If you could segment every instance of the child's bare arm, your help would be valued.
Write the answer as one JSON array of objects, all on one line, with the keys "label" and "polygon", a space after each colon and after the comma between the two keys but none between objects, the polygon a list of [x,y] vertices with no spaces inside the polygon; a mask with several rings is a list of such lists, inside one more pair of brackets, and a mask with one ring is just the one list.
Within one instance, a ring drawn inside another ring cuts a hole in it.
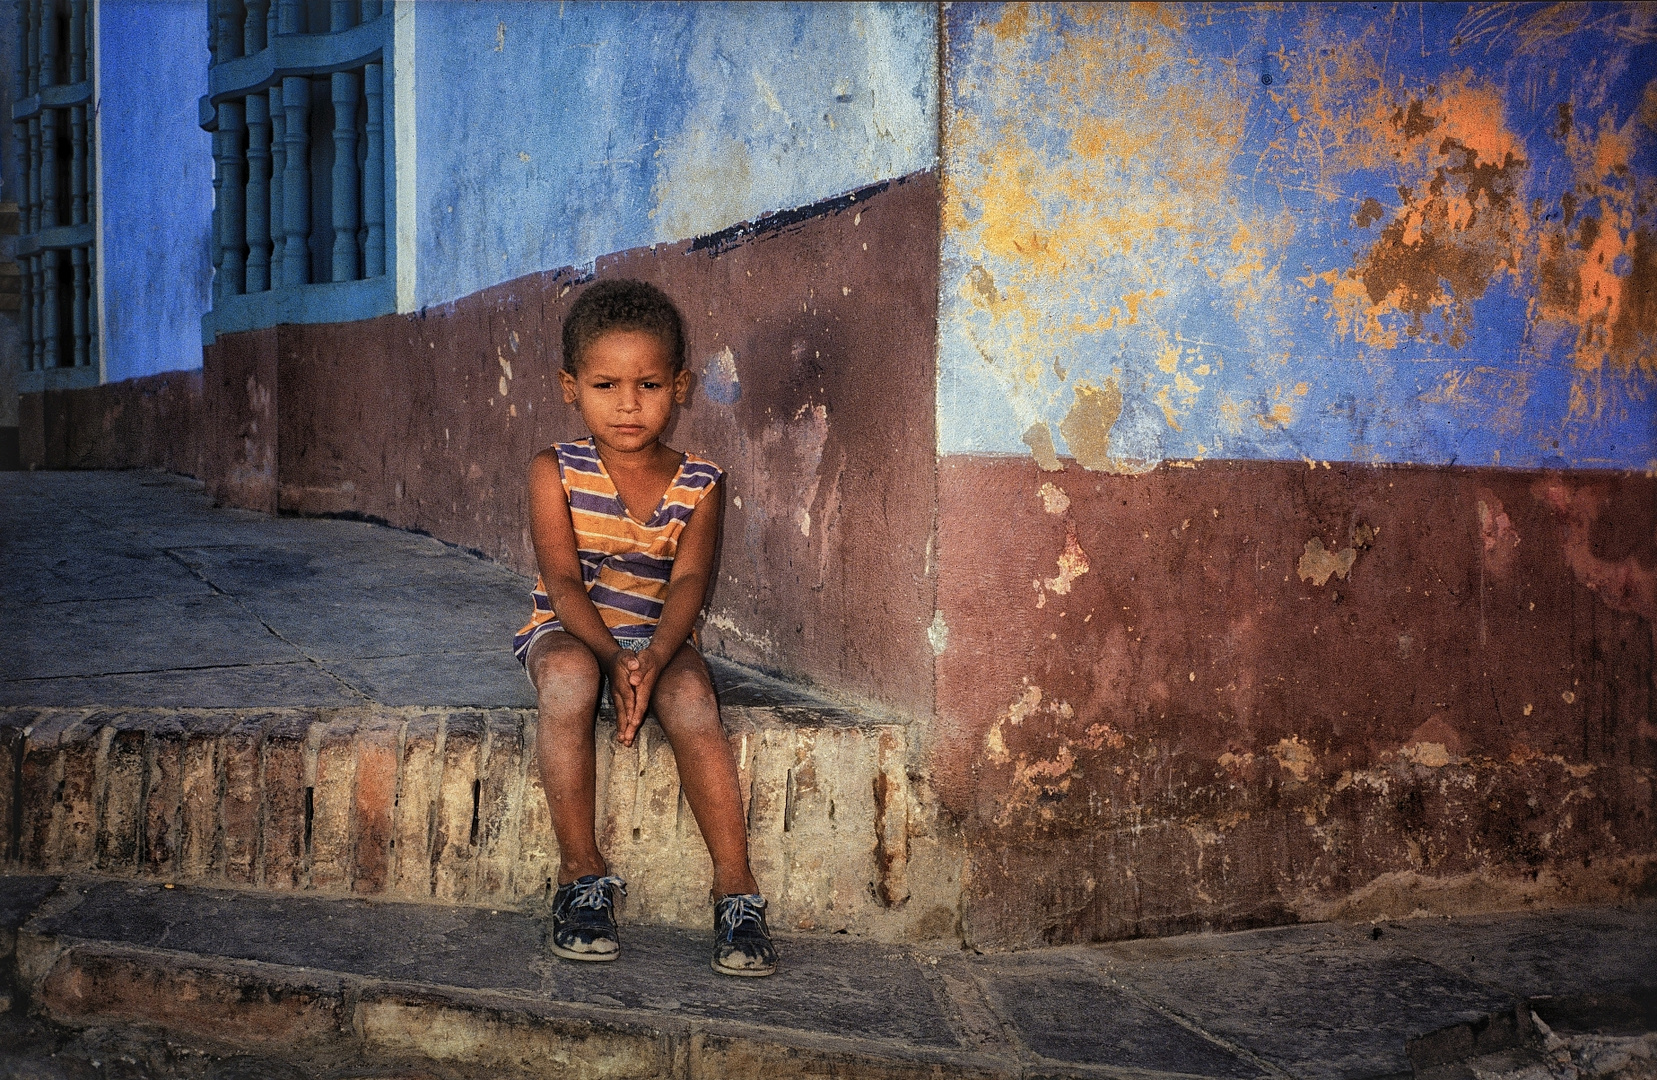
[{"label": "child's bare arm", "polygon": [[588,596],[582,577],[576,539],[567,498],[561,482],[555,451],[544,450],[533,459],[529,471],[529,507],[532,540],[543,585],[564,630],[587,645],[611,679],[613,692],[618,698],[618,711],[622,706],[620,698],[631,688],[626,679],[617,677],[623,669],[632,667],[635,659],[619,646]]},{"label": "child's bare arm", "polygon": [[639,654],[637,667],[629,677],[636,689],[632,710],[623,715],[618,705],[618,725],[623,743],[629,743],[641,723],[657,677],[689,637],[709,592],[723,510],[723,485],[722,480],[698,502],[681,534],[660,619],[655,629],[650,646]]}]

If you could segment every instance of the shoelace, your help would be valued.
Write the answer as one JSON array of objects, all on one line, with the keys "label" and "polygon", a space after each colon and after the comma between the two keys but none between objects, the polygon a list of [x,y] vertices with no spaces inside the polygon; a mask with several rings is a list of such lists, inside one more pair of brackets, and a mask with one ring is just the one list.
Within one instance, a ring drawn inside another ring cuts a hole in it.
[{"label": "shoelace", "polygon": [[725,937],[727,942],[733,942],[736,930],[743,925],[751,925],[754,929],[763,931],[764,925],[761,917],[766,905],[764,898],[757,894],[738,894],[721,898],[718,904],[719,917],[725,928]]},{"label": "shoelace", "polygon": [[588,881],[579,881],[572,883],[573,887],[564,902],[566,909],[587,908],[601,910],[612,902],[607,889],[613,887],[624,897],[627,892],[626,884],[622,879],[612,876],[604,876]]}]

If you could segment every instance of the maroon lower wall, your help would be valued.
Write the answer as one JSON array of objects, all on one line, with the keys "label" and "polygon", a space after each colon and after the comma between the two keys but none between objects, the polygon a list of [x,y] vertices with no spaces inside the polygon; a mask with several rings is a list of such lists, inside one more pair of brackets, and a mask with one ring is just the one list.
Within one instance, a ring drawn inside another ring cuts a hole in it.
[{"label": "maroon lower wall", "polygon": [[85,389],[20,394],[20,456],[22,468],[88,468],[109,469],[153,467],[193,476],[203,476],[207,449],[202,373],[198,372],[173,372]]},{"label": "maroon lower wall", "polygon": [[[910,715],[930,716],[931,541],[935,506],[933,395],[937,292],[937,184],[923,173],[778,227],[741,230],[719,241],[638,249],[599,260],[596,277],[642,277],[675,298],[687,318],[689,367],[699,380],[668,441],[719,461],[730,473],[722,565],[703,639],[716,652]],[[302,513],[360,512],[462,544],[532,574],[524,480],[528,459],[551,442],[585,434],[557,382],[559,326],[579,287],[568,272],[520,279],[416,315],[226,335],[204,351],[211,431],[208,480],[217,497],[236,505]]]},{"label": "maroon lower wall", "polygon": [[1076,941],[1317,918],[1623,896],[1657,887],[1652,784],[1657,758],[1650,620],[1657,614],[1657,481],[1638,477],[1427,468],[1215,462],[1128,478],[1080,471],[1041,473],[1030,459],[948,457],[940,464],[939,597],[949,641],[938,661],[932,781],[967,828],[966,927],[971,940],[997,944]]}]

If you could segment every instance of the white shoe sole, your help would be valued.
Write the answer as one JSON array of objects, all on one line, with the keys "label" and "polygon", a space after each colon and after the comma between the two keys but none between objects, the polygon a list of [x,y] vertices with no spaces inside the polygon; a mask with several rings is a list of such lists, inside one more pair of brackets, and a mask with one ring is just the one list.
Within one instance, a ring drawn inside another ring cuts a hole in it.
[{"label": "white shoe sole", "polygon": [[556,956],[570,960],[584,962],[609,962],[619,959],[620,949],[602,953],[592,952],[581,952],[565,949],[555,944],[549,944],[550,951]]}]

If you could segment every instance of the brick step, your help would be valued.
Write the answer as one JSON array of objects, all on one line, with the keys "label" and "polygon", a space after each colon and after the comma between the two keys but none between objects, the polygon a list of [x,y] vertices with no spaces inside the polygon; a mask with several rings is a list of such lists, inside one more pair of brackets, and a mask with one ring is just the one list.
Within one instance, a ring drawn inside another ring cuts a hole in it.
[{"label": "brick step", "polygon": [[[558,855],[534,759],[535,715],[532,710],[367,706],[333,708],[202,709],[0,707],[0,809],[0,853],[15,868],[54,873],[91,871],[173,882],[499,906],[532,905],[548,896]],[[772,902],[774,926],[904,940],[948,937],[958,932],[959,844],[906,769],[911,731],[903,724],[858,722],[797,704],[725,704],[723,711],[747,809],[755,874]],[[630,915],[639,922],[702,927],[708,919],[711,864],[680,790],[671,747],[651,720],[630,749],[615,742],[613,724],[601,718],[598,798],[601,842],[615,872],[628,880]]]}]

